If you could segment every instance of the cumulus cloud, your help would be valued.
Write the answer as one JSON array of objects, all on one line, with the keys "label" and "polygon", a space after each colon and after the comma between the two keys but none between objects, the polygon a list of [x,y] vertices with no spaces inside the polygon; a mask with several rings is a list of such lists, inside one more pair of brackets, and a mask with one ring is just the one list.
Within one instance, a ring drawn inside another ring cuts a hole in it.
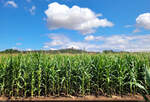
[{"label": "cumulus cloud", "polygon": [[28,51],[32,51],[32,49],[28,48],[24,50]]},{"label": "cumulus cloud", "polygon": [[140,29],[136,28],[137,29],[133,30],[133,33],[141,32]]},{"label": "cumulus cloud", "polygon": [[85,42],[77,42],[73,41],[69,43],[68,43],[64,46],[61,48],[69,48],[80,49],[90,51],[98,51],[100,47],[100,46],[95,45],[97,44],[93,44]]},{"label": "cumulus cloud", "polygon": [[7,1],[5,4],[5,6],[8,6],[9,5],[15,8],[19,7],[18,6],[14,1]]},{"label": "cumulus cloud", "polygon": [[20,50],[20,49],[16,47],[12,47],[12,49],[16,50]]},{"label": "cumulus cloud", "polygon": [[47,49],[50,45],[50,47],[59,46],[65,45],[65,44],[70,42],[70,39],[63,35],[59,34],[49,34],[48,37],[53,41],[46,43],[45,44],[45,49],[47,46]]},{"label": "cumulus cloud", "polygon": [[150,30],[150,13],[146,13],[139,15],[136,19],[136,24],[138,27],[142,27],[148,30]]},{"label": "cumulus cloud", "polygon": [[17,47],[18,46],[22,45],[22,43],[16,43]]},{"label": "cumulus cloud", "polygon": [[[146,34],[148,35],[131,35],[133,36],[129,35],[114,35],[106,37],[102,37],[104,38],[98,41],[104,42],[100,45],[101,50],[102,49],[116,49],[126,51],[150,51],[150,44],[149,46],[150,40],[150,34]],[[96,38],[95,36],[94,38]]]},{"label": "cumulus cloud", "polygon": [[25,0],[29,3],[32,1],[30,0]]},{"label": "cumulus cloud", "polygon": [[[120,35],[102,36],[96,36],[90,35],[85,37],[83,41],[74,41],[70,39],[66,36],[61,34],[49,34],[48,36],[51,41],[44,43],[44,44],[43,48],[48,49],[58,49],[69,48],[80,49],[90,51],[100,51],[108,49],[124,51],[133,51],[131,52],[140,51],[150,51],[150,44],[149,46],[150,40],[150,34],[142,35],[126,35],[122,34]],[[93,42],[90,42],[91,41]]]},{"label": "cumulus cloud", "polygon": [[101,27],[112,27],[114,24],[106,19],[107,18],[101,19],[97,18],[100,16],[102,16],[102,14],[97,14],[93,12],[93,11],[88,8],[81,8],[78,6],[74,6],[71,8],[65,5],[62,5],[56,2],[55,2],[48,5],[48,8],[45,12],[45,13],[47,17],[47,24],[49,29],[56,29],[63,28],[67,29],[76,30],[83,34],[85,34],[94,33],[96,28]]},{"label": "cumulus cloud", "polygon": [[[90,41],[88,40],[92,41],[91,40],[95,41],[96,40],[102,43],[101,44],[96,46],[99,46],[100,49],[114,49],[126,51],[150,51],[150,44],[149,46],[150,40],[150,34],[146,34],[148,35],[131,35],[133,36],[129,35],[119,35],[105,36],[107,37],[103,36],[92,36],[92,39],[88,39],[87,40],[88,36],[85,37],[85,40]],[[99,38],[101,39],[96,39]]]},{"label": "cumulus cloud", "polygon": [[52,49],[50,48],[55,49],[60,49],[69,48],[80,49],[84,49],[90,51],[95,51],[100,47],[94,44],[91,44],[87,42],[73,41],[64,35],[60,34],[49,34],[48,36],[51,40],[51,41],[44,44],[43,48],[48,49]]},{"label": "cumulus cloud", "polygon": [[29,11],[33,16],[35,14],[36,6],[33,5],[32,8],[29,9]]},{"label": "cumulus cloud", "polygon": [[134,26],[132,25],[126,25],[123,27],[128,28],[130,28]]},{"label": "cumulus cloud", "polygon": [[101,36],[96,36],[96,37],[92,35],[89,35],[84,38],[86,41],[98,40],[102,40],[105,39]]},{"label": "cumulus cloud", "polygon": [[96,38],[92,35],[88,35],[90,36],[86,36],[84,39],[88,41],[93,40]]}]

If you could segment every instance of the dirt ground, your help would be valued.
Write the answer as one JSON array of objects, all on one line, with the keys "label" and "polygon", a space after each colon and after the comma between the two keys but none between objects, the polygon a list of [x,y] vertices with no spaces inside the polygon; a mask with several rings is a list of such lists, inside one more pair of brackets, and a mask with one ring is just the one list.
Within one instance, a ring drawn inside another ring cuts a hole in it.
[{"label": "dirt ground", "polygon": [[[112,97],[100,96],[97,97],[93,96],[77,97],[70,96],[66,97],[53,97],[55,96],[47,97],[36,97],[30,98],[32,97],[28,98],[13,98],[15,97],[10,98],[4,97],[0,97],[0,102],[11,101],[16,101],[14,102],[18,101],[22,101],[20,102],[27,101],[33,101],[31,102],[35,101],[34,102],[40,101],[44,102],[42,101],[46,102],[44,101],[49,102],[57,102],[55,101],[59,102],[58,101],[60,102],[65,101],[63,102],[67,101],[68,102],[79,101],[77,102],[81,101],[79,102],[83,101],[81,102],[85,101],[83,102],[87,101],[94,102],[92,101],[103,102],[144,102],[144,98],[140,95],[133,95],[135,96],[130,95],[122,96],[123,97],[119,96],[115,96],[113,95]],[[149,95],[148,98],[150,99]]]}]

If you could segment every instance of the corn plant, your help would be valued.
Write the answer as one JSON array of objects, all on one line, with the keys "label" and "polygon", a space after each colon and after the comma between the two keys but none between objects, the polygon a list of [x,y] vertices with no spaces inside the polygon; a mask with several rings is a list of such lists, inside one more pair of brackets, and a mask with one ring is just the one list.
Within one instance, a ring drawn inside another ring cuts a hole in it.
[{"label": "corn plant", "polygon": [[47,96],[59,96],[64,95],[68,96],[73,95],[78,96],[93,95],[104,95],[109,96],[114,95],[134,94],[134,95],[140,93],[142,89],[146,95],[150,88],[147,79],[146,75],[148,75],[148,71],[144,71],[150,68],[150,54],[141,53],[135,54],[137,53],[109,54],[82,54],[74,55],[62,54],[52,55],[42,52],[39,53],[32,53],[0,56],[0,96],[17,97],[24,97]]}]

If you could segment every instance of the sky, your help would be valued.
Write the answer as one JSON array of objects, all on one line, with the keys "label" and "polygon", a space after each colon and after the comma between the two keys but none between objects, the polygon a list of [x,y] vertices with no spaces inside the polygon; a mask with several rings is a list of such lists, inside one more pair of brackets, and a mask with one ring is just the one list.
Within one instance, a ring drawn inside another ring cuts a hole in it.
[{"label": "sky", "polygon": [[90,51],[114,50],[121,51],[150,51],[150,0],[0,0],[0,50],[10,49],[11,48],[21,50],[53,50],[69,48],[80,49]]}]

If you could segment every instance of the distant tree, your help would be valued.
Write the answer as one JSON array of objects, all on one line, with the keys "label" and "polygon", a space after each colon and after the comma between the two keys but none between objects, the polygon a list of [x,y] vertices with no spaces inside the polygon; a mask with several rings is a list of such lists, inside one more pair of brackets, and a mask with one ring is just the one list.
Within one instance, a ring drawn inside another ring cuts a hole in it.
[{"label": "distant tree", "polygon": [[112,50],[104,50],[103,53],[114,53],[114,51]]},{"label": "distant tree", "polygon": [[87,51],[83,50],[76,49],[70,48],[69,49],[65,49],[53,50],[39,50],[25,51],[21,51],[14,49],[7,49],[1,52],[0,53],[18,53],[22,52],[23,53],[30,53],[28,52],[33,53],[39,52],[40,53],[41,52],[54,54],[65,53],[76,54],[85,53],[89,53]]},{"label": "distant tree", "polygon": [[7,49],[4,51],[1,52],[3,53],[19,53],[21,51],[14,49]]}]

